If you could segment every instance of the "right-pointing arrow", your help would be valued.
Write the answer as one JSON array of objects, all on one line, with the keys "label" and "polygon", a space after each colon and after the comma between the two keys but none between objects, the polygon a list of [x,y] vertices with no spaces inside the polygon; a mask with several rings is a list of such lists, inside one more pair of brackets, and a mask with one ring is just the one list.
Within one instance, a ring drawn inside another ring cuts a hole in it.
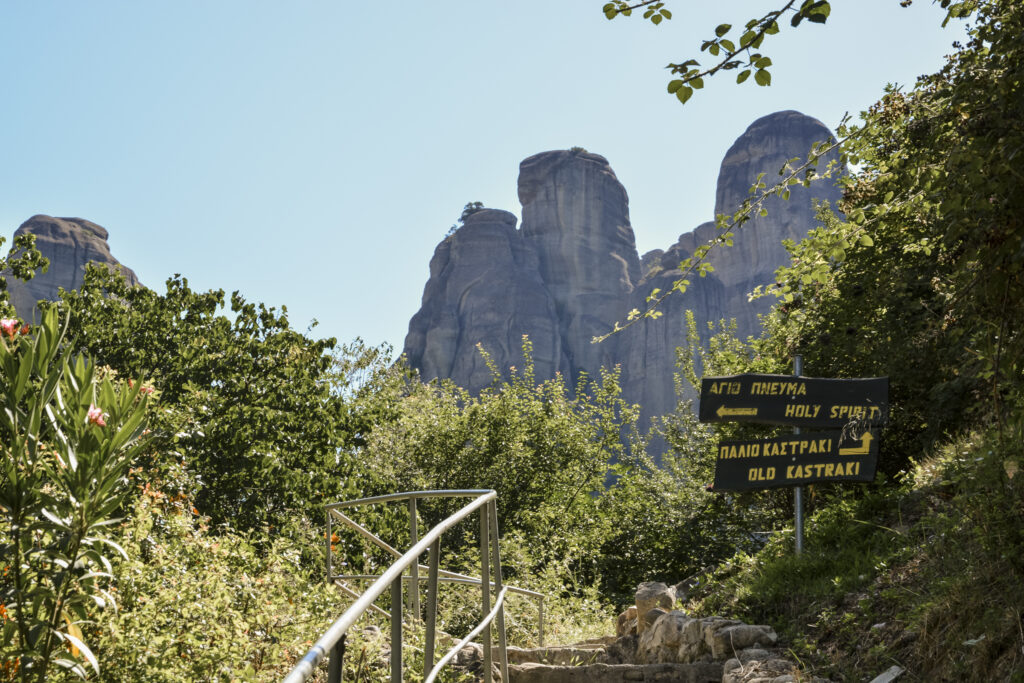
[{"label": "right-pointing arrow", "polygon": [[845,448],[839,448],[839,455],[867,455],[870,451],[870,445],[873,437],[869,431],[866,431],[861,438],[861,444],[859,447]]}]

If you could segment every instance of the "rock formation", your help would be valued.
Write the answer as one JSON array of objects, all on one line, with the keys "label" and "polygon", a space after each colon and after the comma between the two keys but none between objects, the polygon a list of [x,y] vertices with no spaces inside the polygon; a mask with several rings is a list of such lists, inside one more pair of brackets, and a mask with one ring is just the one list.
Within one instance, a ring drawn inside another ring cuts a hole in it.
[{"label": "rock formation", "polygon": [[[715,235],[714,222],[704,223],[669,247],[638,256],[629,217],[627,195],[605,157],[579,150],[542,152],[521,162],[518,188],[524,222],[518,231],[512,214],[488,209],[467,217],[464,226],[441,242],[434,253],[420,311],[411,320],[404,353],[423,379],[448,378],[476,393],[493,380],[476,347],[480,343],[503,373],[522,361],[522,336],[532,340],[538,380],[560,373],[575,380],[583,371],[596,377],[601,367],[621,366],[625,399],[642,405],[644,417],[667,413],[675,407],[675,349],[685,340],[684,310],[693,310],[699,323],[735,318],[740,337],[758,333],[758,315],[768,310],[771,300],[747,301],[753,287],[772,282],[774,270],[788,259],[781,241],[800,237],[815,225],[813,200],[837,200],[841,191],[829,181],[816,182],[809,188],[793,187],[789,202],[774,197],[767,202],[768,216],[754,219],[737,231],[734,247],[715,250],[708,259],[716,270],[706,278],[692,277],[689,291],[666,299],[661,319],[644,321],[600,344],[591,344],[592,337],[606,333],[633,308],[643,309],[654,287],[666,292],[680,276],[679,263]],[[831,138],[831,132],[820,122],[797,112],[783,111],[758,119],[737,139],[722,162],[718,179],[716,213],[733,213],[761,171],[770,181],[791,157],[805,157],[813,144]]]},{"label": "rock formation", "polygon": [[123,266],[112,255],[107,241],[109,233],[99,225],[80,218],[56,218],[44,215],[36,215],[24,222],[15,232],[15,236],[30,233],[36,235],[36,247],[50,262],[47,273],[37,273],[35,277],[26,283],[8,276],[8,289],[11,301],[21,318],[32,321],[37,316],[36,302],[40,300],[57,300],[60,287],[66,290],[75,289],[83,284],[86,265],[92,262],[120,268],[129,284],[140,284],[133,270]]},{"label": "rock formation", "polygon": [[499,367],[505,369],[522,360],[522,335],[529,335],[538,376],[547,377],[570,365],[564,356],[555,301],[540,275],[540,259],[536,247],[517,230],[515,216],[505,211],[485,209],[469,215],[460,229],[439,244],[430,263],[430,276],[424,292],[422,308],[411,320],[405,346],[408,360],[425,377],[454,377],[463,386],[477,391],[491,383],[491,374],[477,345],[485,349]]}]

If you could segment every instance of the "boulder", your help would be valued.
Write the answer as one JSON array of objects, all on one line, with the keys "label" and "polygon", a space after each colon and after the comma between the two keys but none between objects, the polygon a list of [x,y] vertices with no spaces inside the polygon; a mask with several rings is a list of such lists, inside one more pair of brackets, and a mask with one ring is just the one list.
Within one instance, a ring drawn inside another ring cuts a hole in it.
[{"label": "boulder", "polygon": [[616,626],[616,636],[620,637],[628,635],[635,635],[637,632],[637,609],[635,605],[630,607],[618,616]]},{"label": "boulder", "polygon": [[700,620],[689,617],[681,611],[673,610],[663,615],[652,624],[650,628],[642,632],[637,643],[636,660],[640,663],[664,663],[668,662],[685,663],[700,661],[707,652]]},{"label": "boulder", "polygon": [[720,659],[733,655],[738,651],[757,646],[772,646],[777,642],[778,638],[774,630],[767,626],[738,623],[723,623],[705,627],[705,641],[713,658]]},{"label": "boulder", "polygon": [[637,613],[640,617],[638,621],[637,630],[638,634],[642,634],[648,625],[646,619],[649,612],[657,607],[667,611],[672,610],[675,602],[675,593],[674,589],[661,582],[644,582],[639,585],[635,593],[635,601]]}]

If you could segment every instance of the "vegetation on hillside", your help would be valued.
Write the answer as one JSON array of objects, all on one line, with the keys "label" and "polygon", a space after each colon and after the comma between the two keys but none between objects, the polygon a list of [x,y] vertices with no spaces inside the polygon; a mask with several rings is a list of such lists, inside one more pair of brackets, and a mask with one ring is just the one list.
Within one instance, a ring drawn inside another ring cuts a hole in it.
[{"label": "vegetation on hillside", "polygon": [[[786,372],[795,353],[803,354],[808,375],[890,377],[892,421],[883,435],[880,477],[871,485],[811,487],[806,554],[793,557],[788,490],[722,495],[708,492],[716,438],[756,433],[751,426],[701,427],[686,402],[653,427],[671,448],[659,464],[645,454],[646,428],[622,400],[615,369],[576,383],[535,378],[527,339],[522,364],[475,397],[446,382],[421,383],[385,350],[312,338],[291,328],[285,312],[246,302],[238,293],[193,292],[182,277],[169,279],[165,293],[131,287],[106,269],[89,269],[84,286],[48,308],[38,328],[0,319],[0,421],[4,451],[0,480],[0,680],[59,680],[79,676],[117,680],[277,680],[348,602],[322,585],[323,503],[404,489],[495,488],[499,495],[503,554],[509,580],[551,595],[552,638],[570,638],[602,629],[639,580],[695,581],[691,609],[768,622],[781,632],[808,667],[839,680],[860,680],[894,661],[911,667],[922,680],[1012,679],[1024,673],[1024,267],[1024,181],[1018,164],[1024,144],[1024,6],[1004,0],[957,5],[972,12],[972,36],[940,70],[906,91],[891,88],[857,125],[840,130],[846,161],[857,165],[839,207],[821,206],[819,229],[790,249],[794,259],[764,294],[780,297],[758,340],[737,340],[723,327],[703,349],[694,342],[680,354],[679,387],[695,381],[694,358],[707,373]],[[348,674],[374,680],[384,644],[371,628],[351,642]],[[471,593],[455,586],[442,599],[442,628],[458,634],[477,619]],[[476,529],[468,524],[446,536],[444,553],[451,567],[475,573]],[[360,519],[398,546],[409,539],[403,510],[376,508]],[[339,532],[334,551],[353,567],[374,572],[389,560]],[[518,643],[531,640],[532,605],[513,605],[510,628]],[[420,509],[421,525],[430,525],[447,511],[442,503]],[[40,264],[26,241],[18,275]]]}]

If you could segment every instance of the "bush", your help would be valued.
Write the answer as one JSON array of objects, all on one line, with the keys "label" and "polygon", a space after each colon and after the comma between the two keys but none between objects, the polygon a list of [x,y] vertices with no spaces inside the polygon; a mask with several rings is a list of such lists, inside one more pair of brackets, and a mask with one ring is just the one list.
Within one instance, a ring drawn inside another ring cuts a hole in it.
[{"label": "bush", "polygon": [[33,330],[13,319],[0,319],[0,398],[3,402],[0,431],[4,451],[0,469],[0,555],[4,558],[0,586],[0,641],[3,645],[2,672],[45,680],[54,664],[84,677],[86,663],[99,673],[93,650],[95,639],[82,634],[95,611],[115,604],[110,591],[111,551],[124,555],[108,528],[130,496],[124,475],[147,443],[143,436],[148,391],[141,382],[124,384],[98,375],[96,365],[85,355],[72,356],[73,348],[65,343],[55,310],[44,313],[42,325]]}]

